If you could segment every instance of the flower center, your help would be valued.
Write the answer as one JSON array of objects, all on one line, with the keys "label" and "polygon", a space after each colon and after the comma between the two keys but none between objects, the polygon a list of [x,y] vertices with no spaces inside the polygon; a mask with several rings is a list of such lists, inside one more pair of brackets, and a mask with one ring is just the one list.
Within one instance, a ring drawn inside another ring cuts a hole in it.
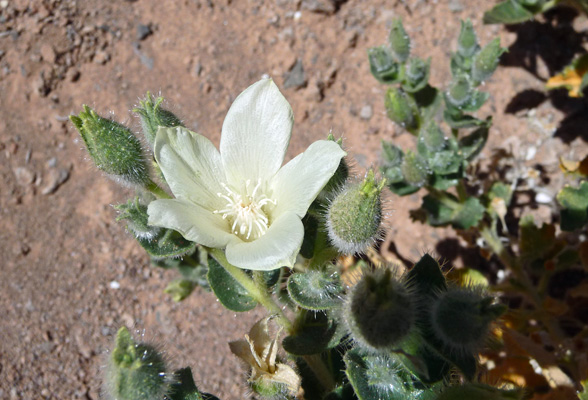
[{"label": "flower center", "polygon": [[244,184],[241,191],[237,191],[222,182],[221,185],[227,194],[217,193],[217,196],[227,201],[223,209],[212,211],[216,214],[222,214],[222,218],[228,220],[231,225],[231,232],[245,240],[254,240],[265,234],[269,227],[270,222],[267,214],[263,207],[270,203],[276,206],[276,201],[267,197],[261,189],[261,178],[254,187],[249,179]]}]

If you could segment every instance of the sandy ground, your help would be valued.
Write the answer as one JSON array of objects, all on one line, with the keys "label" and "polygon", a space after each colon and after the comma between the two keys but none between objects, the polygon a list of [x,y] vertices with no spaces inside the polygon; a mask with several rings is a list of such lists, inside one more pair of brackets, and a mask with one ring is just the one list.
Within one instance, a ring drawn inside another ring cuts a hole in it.
[{"label": "sandy ground", "polygon": [[[208,136],[218,145],[222,121],[234,97],[264,74],[272,76],[292,105],[296,123],[288,156],[293,156],[330,131],[343,138],[358,175],[377,163],[381,139],[393,140],[402,146],[414,146],[414,140],[386,118],[383,101],[385,87],[370,76],[366,54],[368,48],[385,42],[391,20],[400,15],[413,42],[413,55],[433,58],[432,84],[443,85],[449,80],[448,56],[455,47],[460,19],[471,18],[483,44],[497,35],[510,50],[493,78],[485,86],[492,96],[479,115],[493,114],[495,123],[483,159],[500,147],[512,151],[523,175],[538,164],[549,182],[537,180],[530,193],[540,192],[552,197],[562,178],[557,173],[558,156],[577,158],[588,153],[584,102],[544,93],[544,80],[563,66],[583,44],[577,20],[559,26],[553,22],[530,23],[519,29],[480,25],[484,1],[470,0],[341,1],[336,7],[330,0],[207,0],[161,1],[49,0],[41,1],[1,0],[0,13],[0,399],[99,399],[101,364],[115,332],[121,324],[144,332],[145,338],[163,346],[175,367],[192,366],[198,387],[226,399],[242,399],[246,392],[238,361],[229,352],[227,341],[240,338],[261,314],[261,310],[238,316],[223,309],[212,294],[199,290],[179,305],[161,291],[175,275],[150,266],[147,256],[115,218],[112,205],[124,202],[132,194],[94,169],[75,130],[66,117],[87,104],[139,130],[138,122],[129,112],[148,91],[165,96],[168,107],[180,116],[189,128]],[[419,195],[400,198],[389,194],[389,238],[383,250],[391,256],[413,261],[428,248],[457,265],[481,263],[476,249],[464,249],[451,229],[431,229],[410,221],[407,211],[419,205]],[[554,204],[536,205],[534,213],[548,219]],[[298,62],[304,71],[296,76],[291,72]]]}]

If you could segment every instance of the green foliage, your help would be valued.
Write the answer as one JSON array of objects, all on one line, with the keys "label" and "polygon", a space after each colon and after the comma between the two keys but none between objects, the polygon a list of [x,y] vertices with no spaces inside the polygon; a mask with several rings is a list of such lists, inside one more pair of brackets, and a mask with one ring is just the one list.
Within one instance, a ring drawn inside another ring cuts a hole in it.
[{"label": "green foliage", "polygon": [[170,386],[170,393],[166,396],[171,400],[219,400],[217,397],[207,393],[201,393],[196,386],[193,377],[192,372],[190,367],[185,367],[174,372],[174,378],[173,382]]},{"label": "green foliage", "polygon": [[536,15],[545,11],[552,7],[557,3],[547,0],[506,0],[496,5],[490,10],[485,12],[483,19],[484,23],[491,24],[503,23],[504,24],[514,24],[524,22],[531,19]]},{"label": "green foliage", "polygon": [[147,167],[140,142],[127,127],[115,121],[101,117],[88,106],[84,105],[84,110],[77,116],[71,115],[70,119],[80,134],[96,167],[110,175],[130,184],[144,186],[150,181]]},{"label": "green foliage", "polygon": [[295,322],[294,326],[293,333],[283,339],[282,344],[285,351],[292,355],[301,356],[321,353],[338,345],[343,336],[343,332],[338,326],[335,320],[323,312],[302,311]]},{"label": "green foliage", "polygon": [[299,306],[305,309],[317,311],[331,309],[337,306],[340,302],[340,296],[343,290],[340,280],[336,272],[329,272],[322,270],[312,270],[301,273],[292,274],[288,280],[287,287],[288,292],[292,300]]},{"label": "green foliage", "polygon": [[210,287],[222,304],[231,311],[240,312],[248,311],[256,307],[257,302],[239,282],[225,270],[219,262],[213,258],[209,258],[209,269],[207,277]]},{"label": "green foliage", "polygon": [[144,100],[140,101],[140,107],[136,108],[132,111],[138,114],[140,118],[144,136],[149,145],[153,147],[155,136],[159,127],[169,127],[184,126],[180,119],[171,112],[161,107],[164,100],[163,97],[153,98],[151,94],[148,92]]},{"label": "green foliage", "polygon": [[478,198],[471,197],[462,203],[457,200],[453,195],[446,193],[435,193],[435,195],[428,195],[423,198],[422,208],[423,214],[413,213],[416,218],[433,226],[441,226],[450,225],[458,229],[468,229],[477,225],[482,219],[486,210]]},{"label": "green foliage", "polygon": [[162,357],[154,347],[148,344],[135,342],[125,327],[119,329],[116,338],[115,347],[111,354],[107,368],[105,391],[113,398],[123,400],[148,400],[162,398],[170,389],[167,367]]},{"label": "green foliage", "polygon": [[558,193],[557,198],[558,201],[562,207],[561,212],[561,229],[567,231],[572,231],[583,227],[588,221],[588,181],[582,181],[577,189],[570,186],[566,186]]}]

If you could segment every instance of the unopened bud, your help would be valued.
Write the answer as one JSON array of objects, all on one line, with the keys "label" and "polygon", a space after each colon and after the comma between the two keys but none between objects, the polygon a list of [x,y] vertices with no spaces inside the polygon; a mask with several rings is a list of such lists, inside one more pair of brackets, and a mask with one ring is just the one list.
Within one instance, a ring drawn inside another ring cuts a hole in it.
[{"label": "unopened bud", "polygon": [[426,148],[430,152],[434,153],[439,151],[443,149],[446,145],[447,139],[444,133],[441,129],[438,124],[431,120],[420,130],[419,135],[419,140]]},{"label": "unopened bud", "polygon": [[97,168],[128,183],[144,185],[149,181],[148,170],[143,154],[140,142],[127,127],[115,121],[101,117],[95,111],[84,105],[84,111],[77,116],[71,115],[70,119],[77,129],[85,143],[89,153]]},{"label": "unopened bud", "polygon": [[477,83],[481,83],[488,79],[493,73],[497,67],[501,56],[508,49],[500,47],[500,40],[497,38],[492,41],[479,52],[475,55],[472,67],[472,79]]},{"label": "unopened bud", "polygon": [[154,100],[154,99],[148,91],[145,100],[140,102],[141,107],[138,107],[132,110],[140,116],[143,132],[146,139],[150,146],[153,147],[153,145],[157,131],[160,126],[165,127],[169,127],[184,126],[180,119],[171,112],[161,107],[163,101],[163,97],[159,97]]},{"label": "unopened bud", "polygon": [[162,357],[153,346],[143,343],[136,343],[127,329],[123,327],[117,333],[115,347],[111,354],[107,368],[105,391],[110,398],[118,400],[141,400],[162,399],[169,391],[171,382],[168,376],[166,366]]},{"label": "unopened bud", "polygon": [[385,180],[376,182],[373,170],[370,170],[363,182],[356,184],[350,184],[342,190],[332,201],[328,209],[327,222],[328,235],[333,246],[343,254],[351,254],[364,252],[376,241],[380,233],[380,224],[382,220],[382,208],[380,194],[385,184]]},{"label": "unopened bud", "polygon": [[468,352],[473,352],[482,344],[488,332],[489,324],[505,312],[505,306],[498,304],[493,304],[495,299],[483,295],[481,291],[474,288],[453,288],[441,293],[432,307],[431,322],[435,334],[449,349]]},{"label": "unopened bud", "polygon": [[403,84],[403,88],[406,90],[414,93],[423,88],[427,85],[429,77],[430,64],[431,58],[426,61],[419,58],[413,58],[409,60],[406,66],[405,75],[406,84]]},{"label": "unopened bud", "polygon": [[400,63],[404,63],[408,58],[410,54],[410,39],[407,34],[403,26],[401,19],[397,17],[392,23],[392,27],[389,36],[389,41],[392,52],[394,57],[396,61]]},{"label": "unopened bud", "polygon": [[446,98],[449,103],[455,107],[460,108],[466,105],[470,100],[472,96],[472,88],[469,80],[467,76],[463,75],[456,78],[452,83],[450,87],[446,93]]},{"label": "unopened bud", "polygon": [[415,324],[415,308],[409,291],[404,284],[396,280],[390,267],[366,273],[351,291],[344,307],[343,316],[354,340],[367,350],[385,350],[395,347],[409,332]]},{"label": "unopened bud", "polygon": [[478,43],[477,37],[472,24],[469,19],[465,21],[461,20],[461,25],[460,34],[458,40],[458,52],[462,57],[467,58],[472,57],[475,53],[479,51],[480,47]]},{"label": "unopened bud", "polygon": [[388,117],[402,127],[410,131],[416,128],[418,124],[416,105],[411,97],[404,91],[401,88],[393,87],[388,89],[385,100],[385,105]]},{"label": "unopened bud", "polygon": [[392,83],[398,81],[399,65],[394,60],[390,49],[386,46],[381,46],[368,49],[368,57],[370,65],[370,69],[374,77],[383,83]]}]

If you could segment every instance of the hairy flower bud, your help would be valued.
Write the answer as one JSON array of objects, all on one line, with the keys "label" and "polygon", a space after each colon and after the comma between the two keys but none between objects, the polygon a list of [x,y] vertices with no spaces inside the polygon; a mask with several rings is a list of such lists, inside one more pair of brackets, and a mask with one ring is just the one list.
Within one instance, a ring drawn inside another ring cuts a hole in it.
[{"label": "hairy flower bud", "polygon": [[344,305],[343,317],[354,340],[367,350],[384,350],[392,348],[410,332],[415,322],[415,308],[409,291],[404,284],[395,279],[391,268],[386,268],[364,274],[360,281],[353,287]]},{"label": "hairy flower bud", "polygon": [[89,107],[84,104],[84,111],[77,116],[71,115],[70,119],[77,129],[85,143],[88,151],[97,168],[128,183],[144,185],[149,181],[148,170],[143,154],[140,142],[127,127],[115,121],[101,117]]},{"label": "hairy flower bud", "polygon": [[392,27],[389,36],[389,40],[390,46],[392,50],[393,55],[396,61],[400,63],[404,63],[408,58],[410,54],[410,40],[403,26],[401,19],[397,17],[392,23]]},{"label": "hairy flower bud", "polygon": [[453,288],[441,293],[432,306],[431,315],[431,325],[435,334],[444,344],[447,348],[464,352],[471,352],[476,350],[487,336],[489,323],[498,318],[505,310],[505,306],[498,304],[493,304],[495,299],[483,295],[481,291],[474,288]]},{"label": "hairy flower bud", "polygon": [[385,180],[376,182],[373,170],[370,170],[363,182],[356,184],[351,184],[344,188],[332,201],[328,209],[327,222],[328,235],[331,242],[341,253],[347,254],[362,253],[375,242],[379,235],[380,224],[382,219],[382,210],[380,194],[385,184]]},{"label": "hairy flower bud", "polygon": [[454,79],[446,93],[446,98],[449,103],[455,107],[460,108],[467,104],[470,100],[472,96],[472,88],[469,80],[467,76],[463,75]]},{"label": "hairy flower bud", "polygon": [[390,48],[386,46],[381,46],[368,49],[368,57],[370,65],[370,69],[374,77],[383,83],[392,83],[398,81],[399,65],[394,60]]},{"label": "hairy flower bud", "polygon": [[109,398],[119,400],[141,400],[162,399],[169,391],[171,382],[168,376],[165,363],[161,355],[151,345],[135,342],[126,328],[122,327],[117,333],[115,347],[110,356],[106,372],[105,391]]},{"label": "hairy flower bud", "polygon": [[458,52],[462,57],[467,58],[472,57],[475,53],[479,51],[480,47],[478,43],[477,37],[472,24],[469,19],[465,21],[461,20],[461,25],[460,34],[458,38]]},{"label": "hairy flower bud", "polygon": [[494,72],[498,65],[500,57],[508,49],[500,47],[500,41],[497,37],[475,55],[472,67],[472,79],[477,83],[481,83],[488,79]]},{"label": "hairy flower bud", "polygon": [[419,142],[423,144],[429,152],[433,153],[437,152],[441,150],[445,147],[447,143],[447,139],[444,133],[441,129],[438,124],[431,120],[420,130],[419,135]]},{"label": "hairy flower bud", "polygon": [[159,97],[154,100],[154,99],[148,91],[145,100],[140,102],[141,107],[138,107],[132,110],[140,116],[143,132],[146,139],[150,146],[153,147],[155,136],[159,127],[168,127],[185,126],[178,117],[171,112],[161,107],[163,101],[163,97]]},{"label": "hairy flower bud", "polygon": [[387,112],[387,114],[390,119],[409,131],[417,127],[418,123],[416,106],[413,99],[404,91],[401,88],[393,87],[388,89],[385,99],[385,105]]}]

